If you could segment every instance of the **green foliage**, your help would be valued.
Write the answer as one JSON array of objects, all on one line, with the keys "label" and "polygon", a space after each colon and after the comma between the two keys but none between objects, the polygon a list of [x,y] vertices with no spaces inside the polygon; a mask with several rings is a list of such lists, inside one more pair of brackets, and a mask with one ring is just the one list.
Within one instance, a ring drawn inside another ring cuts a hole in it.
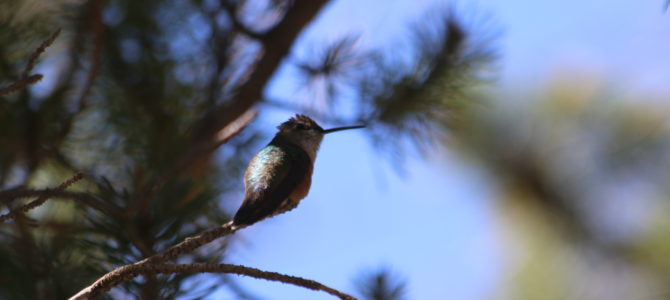
[{"label": "green foliage", "polygon": [[[429,12],[423,22],[418,23],[411,28],[409,41],[395,41],[403,45],[403,53],[387,54],[377,50],[355,51],[357,37],[347,36],[335,42],[313,61],[308,61],[298,64],[308,88],[313,85],[324,90],[320,95],[325,95],[323,101],[330,107],[343,104],[352,108],[350,113],[339,113],[336,117],[351,119],[343,123],[365,122],[371,125],[366,130],[378,151],[389,152],[394,158],[402,158],[410,148],[424,154],[445,140],[455,120],[477,101],[477,90],[491,73],[495,55],[489,44],[488,33],[476,31],[466,26],[455,13],[436,14]],[[327,81],[325,85],[319,85],[319,79]],[[391,140],[388,136],[397,137]]]},{"label": "green foliage", "polygon": [[[71,196],[51,200],[45,206],[0,226],[0,297],[15,299],[65,299],[115,266],[135,262],[205,229],[228,221],[228,213],[223,209],[229,200],[237,202],[246,153],[257,147],[256,133],[250,128],[220,146],[215,135],[254,104],[266,101],[262,92],[288,54],[300,30],[309,23],[326,1],[272,1],[260,4],[249,1],[140,1],[120,0],[83,2],[59,1],[4,1],[0,6],[0,82],[3,88],[26,79],[26,68],[40,43],[60,27],[63,31],[52,47],[42,56],[36,69],[43,73],[45,83],[24,82],[23,88],[0,94],[0,186],[3,190],[53,187],[78,170],[87,175],[74,189],[89,198]],[[435,25],[427,22],[417,32],[411,58],[396,60],[379,51],[361,52],[353,38],[343,38],[297,67],[305,72],[306,85],[315,84],[310,78],[321,77],[333,103],[324,118],[364,120],[371,125],[373,141],[381,144],[382,136],[390,133],[409,138],[415,145],[443,134],[455,107],[460,106],[470,86],[477,82],[482,65],[490,60],[487,50],[471,42],[471,34],[452,16],[442,16]],[[147,276],[120,286],[110,294],[118,298],[166,299],[204,296],[215,287],[228,288],[241,296],[246,294],[230,280],[194,280],[194,275]],[[179,262],[218,262],[224,259],[227,240],[180,257]],[[403,285],[389,282],[386,274],[378,274],[372,287],[391,300],[402,296]],[[23,204],[27,200],[8,196],[2,199],[4,213]],[[359,96],[347,103],[340,96],[344,89],[354,89]],[[286,104],[294,111],[309,111],[310,103]],[[357,109],[343,114],[336,108],[346,104]],[[389,141],[388,147],[400,146]]]},{"label": "green foliage", "polygon": [[623,97],[587,78],[559,81],[521,101],[515,94],[516,102],[509,102],[511,97],[496,95],[491,97],[491,104],[471,111],[454,133],[454,143],[465,156],[487,171],[495,188],[498,211],[506,226],[502,226],[513,250],[510,266],[504,275],[499,299],[610,299],[621,296],[625,299],[666,299],[668,290],[668,262],[657,255],[667,247],[663,233],[667,233],[667,183],[670,178],[665,166],[669,165],[670,136],[665,125],[668,112],[667,106],[648,99]]}]

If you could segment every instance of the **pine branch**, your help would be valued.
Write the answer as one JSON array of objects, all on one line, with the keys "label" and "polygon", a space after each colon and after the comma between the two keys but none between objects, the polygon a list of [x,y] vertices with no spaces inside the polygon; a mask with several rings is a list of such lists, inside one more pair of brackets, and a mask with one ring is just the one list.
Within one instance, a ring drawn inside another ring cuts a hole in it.
[{"label": "pine branch", "polygon": [[113,270],[102,276],[92,284],[82,290],[69,300],[80,299],[91,299],[102,293],[123,282],[131,279],[139,275],[133,273],[139,266],[153,264],[159,264],[174,258],[181,254],[188,253],[218,238],[231,234],[244,227],[233,226],[232,221],[221,226],[208,230],[193,237],[189,237],[177,244],[162,252],[156,254],[133,264],[124,265]]},{"label": "pine branch", "polygon": [[21,75],[21,78],[26,78],[34,66],[36,61],[39,57],[45,50],[48,47],[52,44],[59,35],[62,29],[58,29],[46,40],[42,42],[39,47],[34,50],[28,62]]},{"label": "pine branch", "polygon": [[[48,192],[43,194],[35,200],[31,202],[16,209],[12,210],[8,213],[0,216],[0,222],[3,222],[9,219],[14,218],[18,215],[40,206],[53,196],[53,194]],[[76,173],[70,178],[58,186],[54,191],[62,191],[71,185],[83,178],[83,173]]]},{"label": "pine branch", "polygon": [[[238,134],[250,124],[257,117],[257,111],[250,109],[244,113],[217,132],[214,140],[209,143],[200,144],[191,148],[173,167],[160,177],[155,185],[151,187],[149,194],[161,188],[167,183],[169,179],[183,172],[189,168],[199,165],[199,163],[208,159],[215,151],[217,149]],[[148,200],[152,198],[147,194],[144,198]]]},{"label": "pine branch", "polygon": [[33,84],[37,82],[43,78],[43,75],[39,74],[35,74],[19,80],[5,87],[1,88],[0,89],[0,96],[1,96],[12,93],[18,90],[22,89],[31,84]]},{"label": "pine branch", "polygon": [[0,88],[0,96],[12,93],[19,90],[24,88],[29,85],[37,82],[43,78],[43,75],[39,74],[28,75],[34,67],[36,61],[39,57],[45,50],[48,47],[53,43],[60,33],[62,29],[58,29],[47,39],[40,44],[33,52],[30,57],[24,69],[21,74],[20,79],[3,88]]},{"label": "pine branch", "polygon": [[262,36],[261,42],[264,46],[264,54],[255,65],[253,71],[245,83],[237,89],[235,99],[231,102],[223,104],[211,110],[201,121],[201,126],[196,138],[208,140],[222,128],[237,118],[249,109],[262,98],[263,90],[280,65],[284,58],[288,55],[293,44],[302,30],[317,14],[328,1],[324,0],[295,0],[280,23]]},{"label": "pine branch", "polygon": [[21,198],[34,197],[61,198],[72,200],[107,214],[117,216],[122,214],[122,210],[117,206],[111,203],[108,203],[101,199],[93,195],[85,193],[60,190],[56,188],[43,189],[39,190],[18,188],[20,189],[13,189],[2,191],[0,191],[0,200],[7,204],[11,203],[13,200]]},{"label": "pine branch", "polygon": [[[204,263],[188,264],[158,264],[150,263],[148,264],[136,264],[127,266],[119,277],[119,281],[107,281],[102,283],[104,290],[100,290],[101,292],[112,288],[117,284],[131,279],[140,275],[159,274],[205,273],[218,273],[235,274],[291,284],[313,290],[325,292],[345,300],[356,300],[356,298],[320,283],[316,281],[269,271],[265,271],[254,268],[237,265],[227,264],[208,264]],[[96,294],[80,294],[71,297],[70,300],[81,299],[91,299]]]}]

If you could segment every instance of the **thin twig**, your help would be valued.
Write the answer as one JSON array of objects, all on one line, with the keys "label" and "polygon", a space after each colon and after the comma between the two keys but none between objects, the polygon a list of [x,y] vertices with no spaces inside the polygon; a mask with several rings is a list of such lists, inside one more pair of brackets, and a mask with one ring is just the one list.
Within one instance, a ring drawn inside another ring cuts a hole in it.
[{"label": "thin twig", "polygon": [[48,47],[52,44],[61,32],[61,29],[57,29],[49,38],[41,43],[39,47],[35,49],[30,57],[28,62],[21,75],[21,78],[26,78],[33,68],[36,62],[39,57],[45,50]]},{"label": "thin twig", "polygon": [[1,88],[0,89],[0,96],[1,96],[12,93],[25,87],[31,84],[33,84],[37,82],[43,78],[43,75],[39,74],[35,74],[24,78],[23,78],[5,87]]},{"label": "thin twig", "polygon": [[[217,264],[196,263],[192,264],[153,264],[131,265],[125,270],[124,277],[124,282],[140,275],[159,274],[205,273],[219,273],[234,274],[272,281],[276,281],[294,285],[317,291],[323,291],[344,300],[356,300],[356,298],[313,280],[283,274],[275,272],[264,271],[259,269],[244,266],[229,264]],[[74,297],[69,300],[78,299],[91,299],[89,298],[76,298]]]},{"label": "thin twig", "polygon": [[48,47],[53,43],[60,33],[62,29],[58,29],[47,39],[40,44],[33,52],[30,57],[24,69],[21,74],[20,78],[16,81],[7,86],[0,89],[0,96],[12,93],[19,90],[24,88],[29,85],[37,82],[43,78],[43,75],[39,74],[28,75],[34,67],[35,63],[39,57],[45,50]]},{"label": "thin twig", "polygon": [[[39,206],[45,203],[52,195],[48,193],[45,193],[33,201],[16,209],[12,210],[6,214],[0,216],[0,222],[16,217],[16,215],[26,212]],[[61,191],[65,189],[74,183],[82,179],[84,174],[78,172],[54,189],[57,191]]]},{"label": "thin twig", "polygon": [[15,199],[31,197],[37,197],[60,198],[72,200],[107,214],[114,215],[122,215],[122,209],[111,203],[106,202],[98,197],[87,193],[66,191],[55,188],[42,189],[38,190],[32,189],[19,188],[17,189],[11,189],[3,191],[0,191],[0,201],[1,201],[7,204],[11,203]]},{"label": "thin twig", "polygon": [[232,138],[238,134],[252,122],[257,116],[257,112],[253,109],[249,109],[232,122],[223,128],[217,133],[214,145],[212,151],[226,143]]}]

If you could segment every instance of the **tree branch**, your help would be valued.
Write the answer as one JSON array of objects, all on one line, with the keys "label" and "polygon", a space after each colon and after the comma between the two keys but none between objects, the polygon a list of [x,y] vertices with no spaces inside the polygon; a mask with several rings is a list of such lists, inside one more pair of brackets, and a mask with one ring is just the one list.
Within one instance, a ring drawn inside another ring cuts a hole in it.
[{"label": "tree branch", "polygon": [[288,55],[292,45],[301,31],[317,14],[328,1],[324,0],[296,0],[279,24],[263,35],[261,41],[264,46],[264,53],[256,65],[248,80],[238,89],[234,101],[223,104],[211,110],[201,121],[201,126],[196,138],[208,140],[222,128],[251,108],[257,102],[262,98],[263,89],[277,69],[284,57]]},{"label": "tree branch", "polygon": [[9,85],[0,89],[0,96],[12,93],[38,81],[42,79],[44,75],[38,74],[28,75],[32,70],[34,66],[36,61],[39,57],[45,50],[48,47],[53,43],[60,33],[62,29],[58,29],[47,39],[40,44],[33,52],[30,57],[25,67],[20,76],[20,79]]},{"label": "tree branch", "polygon": [[[38,199],[31,202],[16,209],[12,210],[6,214],[0,216],[0,222],[16,217],[16,215],[23,213],[42,205],[50,198],[53,197],[53,193],[46,192],[38,197]],[[74,183],[82,179],[84,175],[81,173],[76,173],[70,178],[56,187],[54,191],[62,191]]]},{"label": "tree branch", "polygon": [[[276,281],[294,285],[317,291],[323,291],[344,300],[356,300],[356,298],[320,283],[316,281],[274,272],[265,271],[254,268],[244,266],[229,264],[217,264],[196,263],[192,264],[154,264],[132,265],[125,272],[123,279],[124,282],[140,275],[159,274],[203,273],[219,273],[234,274],[272,281]],[[78,299],[87,299],[74,297],[69,300]]]},{"label": "tree branch", "polygon": [[105,201],[93,195],[85,193],[60,190],[56,188],[50,189],[43,189],[39,190],[18,188],[19,189],[13,189],[2,191],[0,191],[0,200],[5,203],[9,203],[15,199],[21,198],[34,197],[61,198],[73,200],[104,213],[112,215],[121,215],[122,211],[119,207]]},{"label": "tree branch", "polygon": [[119,284],[135,277],[140,274],[134,274],[135,270],[141,266],[151,264],[158,264],[174,258],[181,254],[188,253],[216,239],[233,233],[247,226],[233,226],[232,221],[221,226],[208,230],[193,237],[189,237],[177,244],[164,251],[151,256],[133,264],[124,265],[113,270],[102,276],[92,284],[82,290],[69,300],[80,299],[91,299]]},{"label": "tree branch", "polygon": [[39,74],[36,74],[23,78],[5,87],[1,88],[0,89],[0,96],[1,96],[12,93],[25,87],[29,85],[37,82],[43,78],[43,75]]},{"label": "tree branch", "polygon": [[36,61],[39,57],[45,50],[48,47],[53,43],[60,33],[62,29],[57,29],[49,38],[41,43],[33,52],[28,62],[21,75],[21,78],[26,78],[34,66]]},{"label": "tree branch", "polygon": [[161,176],[151,188],[145,198],[150,199],[149,194],[161,188],[167,183],[169,179],[183,172],[189,168],[199,165],[200,162],[207,160],[214,151],[238,134],[250,124],[257,117],[257,111],[250,109],[234,120],[217,132],[215,138],[207,143],[198,144],[190,148],[175,165]]}]

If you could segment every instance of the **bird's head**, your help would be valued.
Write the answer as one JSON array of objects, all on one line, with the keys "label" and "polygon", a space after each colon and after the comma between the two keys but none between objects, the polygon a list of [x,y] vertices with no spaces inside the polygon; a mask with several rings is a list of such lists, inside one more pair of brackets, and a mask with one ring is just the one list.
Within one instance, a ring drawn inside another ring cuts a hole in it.
[{"label": "bird's head", "polygon": [[312,156],[316,154],[325,134],[337,131],[351,129],[362,128],[366,126],[362,125],[350,126],[333,128],[325,130],[309,117],[301,114],[297,114],[277,127],[279,130],[277,134],[286,138],[291,142],[298,145],[306,151]]}]

